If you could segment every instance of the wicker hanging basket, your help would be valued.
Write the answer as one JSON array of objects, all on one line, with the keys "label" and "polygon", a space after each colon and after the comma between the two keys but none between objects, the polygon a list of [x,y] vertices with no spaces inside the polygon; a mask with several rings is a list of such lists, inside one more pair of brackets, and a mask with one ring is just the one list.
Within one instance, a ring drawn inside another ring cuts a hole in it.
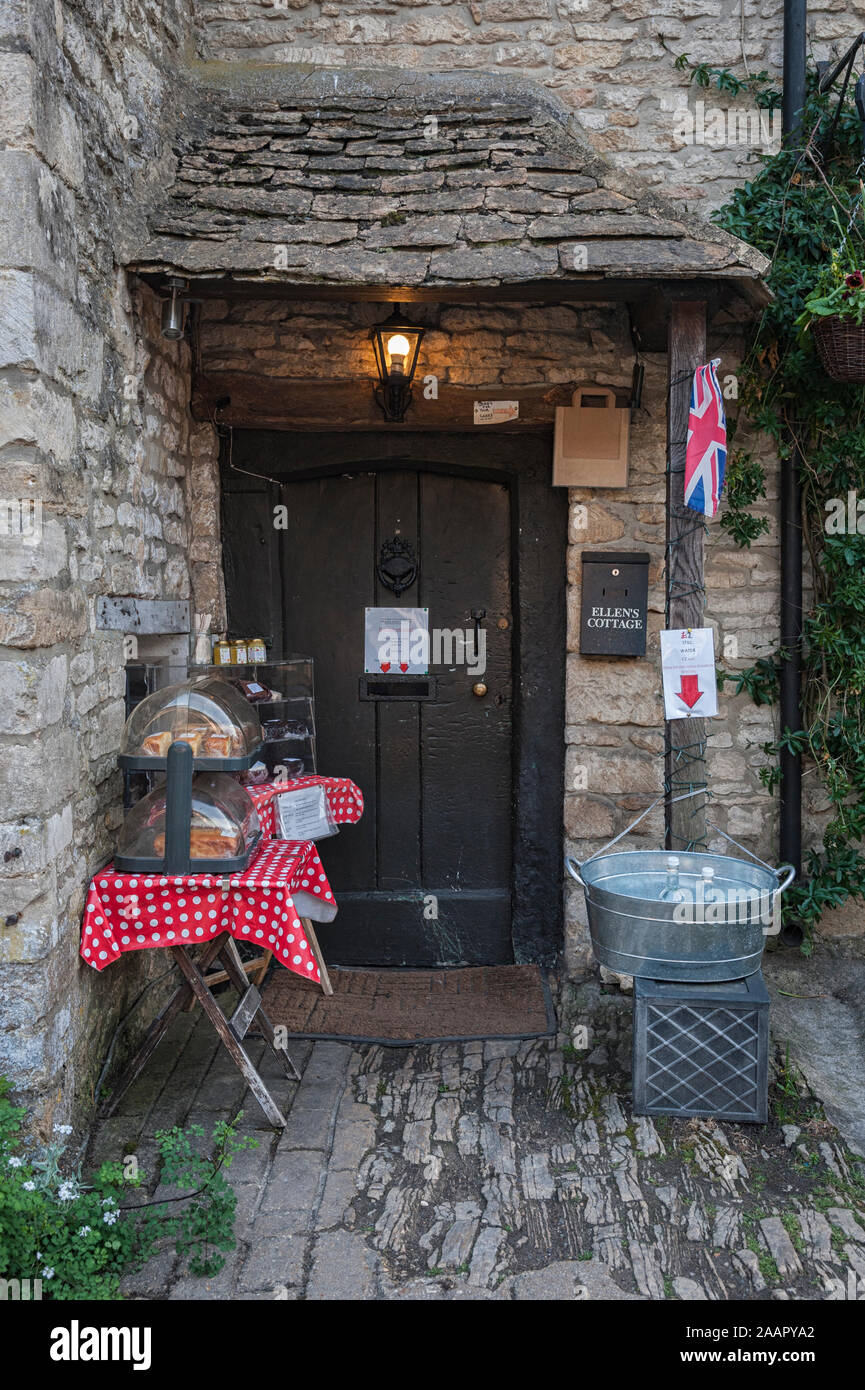
[{"label": "wicker hanging basket", "polygon": [[865,383],[865,325],[858,325],[835,316],[814,318],[812,325],[812,331],[817,351],[824,369],[833,380],[843,382]]}]

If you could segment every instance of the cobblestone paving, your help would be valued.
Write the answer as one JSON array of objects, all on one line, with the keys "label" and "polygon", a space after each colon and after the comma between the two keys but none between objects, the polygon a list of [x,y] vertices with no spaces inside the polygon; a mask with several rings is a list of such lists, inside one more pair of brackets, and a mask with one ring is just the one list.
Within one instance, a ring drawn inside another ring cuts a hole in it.
[{"label": "cobblestone paving", "polygon": [[[478,1042],[399,1049],[320,1042],[292,1047],[303,1081],[292,1086],[266,1060],[261,1070],[291,1114],[284,1134],[271,1131],[208,1027],[188,1015],[161,1048],[117,1115],[99,1129],[91,1149],[94,1162],[132,1152],[152,1167],[154,1132],[167,1124],[195,1122],[208,1126],[244,1107],[240,1131],[254,1133],[260,1145],[239,1155],[230,1173],[238,1198],[235,1250],[215,1279],[197,1279],[181,1273],[174,1253],[165,1250],[125,1283],[126,1297],[186,1299],[816,1299],[865,1297],[865,1188],[860,1165],[797,1076],[776,1057],[768,1127],[635,1117],[630,1106],[630,999],[592,982],[566,989],[559,1005],[562,1030],[556,1039],[520,1043]],[[591,1018],[592,1051],[575,1049],[571,1024]]]}]

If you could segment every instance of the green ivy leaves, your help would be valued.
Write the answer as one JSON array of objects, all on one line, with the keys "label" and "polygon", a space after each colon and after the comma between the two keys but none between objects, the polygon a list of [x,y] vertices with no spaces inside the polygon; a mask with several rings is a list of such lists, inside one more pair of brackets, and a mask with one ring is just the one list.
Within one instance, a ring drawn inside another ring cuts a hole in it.
[{"label": "green ivy leaves", "polygon": [[[865,265],[860,196],[861,125],[851,100],[842,108],[832,150],[822,148],[838,101],[837,91],[820,97],[812,72],[803,120],[804,144],[761,158],[761,173],[735,191],[729,203],[714,216],[717,223],[763,252],[772,261],[768,278],[775,297],[756,326],[739,376],[740,394],[737,420],[769,436],[784,466],[791,466],[790,431],[794,434],[802,456],[803,534],[809,560],[803,642],[803,728],[783,731],[764,748],[768,761],[759,775],[770,790],[779,784],[779,757],[784,748],[804,757],[806,778],[820,779],[823,842],[808,853],[806,877],[785,895],[784,911],[812,927],[824,911],[865,895],[865,856],[860,845],[865,834],[865,505],[859,518],[858,498],[865,502],[865,387],[835,383],[822,371],[804,324],[813,313],[837,312],[840,303],[857,322],[865,316],[865,290],[844,301],[845,275]],[[740,547],[747,547],[767,530],[765,518],[753,515],[753,504],[766,495],[763,467],[750,451],[731,451],[721,526]],[[747,79],[704,64],[692,65],[684,55],[675,64],[702,88],[712,85],[734,96],[746,93],[758,104],[773,107],[780,98],[764,72]],[[764,705],[775,703],[782,651],[742,672],[720,672],[718,681]]]}]

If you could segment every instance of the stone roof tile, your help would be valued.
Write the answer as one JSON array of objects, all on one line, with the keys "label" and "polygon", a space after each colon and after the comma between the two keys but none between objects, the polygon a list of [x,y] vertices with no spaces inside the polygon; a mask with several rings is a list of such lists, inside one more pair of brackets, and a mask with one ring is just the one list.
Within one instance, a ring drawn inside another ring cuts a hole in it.
[{"label": "stone roof tile", "polygon": [[176,119],[173,180],[144,218],[150,234],[128,256],[132,267],[145,272],[230,275],[309,284],[484,285],[609,276],[730,278],[758,283],[767,263],[754,249],[612,170],[587,146],[556,97],[524,79],[484,73],[424,74],[383,70],[371,73],[204,64],[193,71]]}]

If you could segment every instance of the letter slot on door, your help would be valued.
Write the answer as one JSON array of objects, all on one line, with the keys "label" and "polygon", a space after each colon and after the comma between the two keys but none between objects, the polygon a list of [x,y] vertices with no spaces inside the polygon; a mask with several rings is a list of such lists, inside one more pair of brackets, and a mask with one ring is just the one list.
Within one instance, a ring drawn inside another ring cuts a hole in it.
[{"label": "letter slot on door", "polygon": [[386,676],[362,675],[359,679],[359,699],[365,701],[431,701],[436,699],[436,678],[431,676]]}]

